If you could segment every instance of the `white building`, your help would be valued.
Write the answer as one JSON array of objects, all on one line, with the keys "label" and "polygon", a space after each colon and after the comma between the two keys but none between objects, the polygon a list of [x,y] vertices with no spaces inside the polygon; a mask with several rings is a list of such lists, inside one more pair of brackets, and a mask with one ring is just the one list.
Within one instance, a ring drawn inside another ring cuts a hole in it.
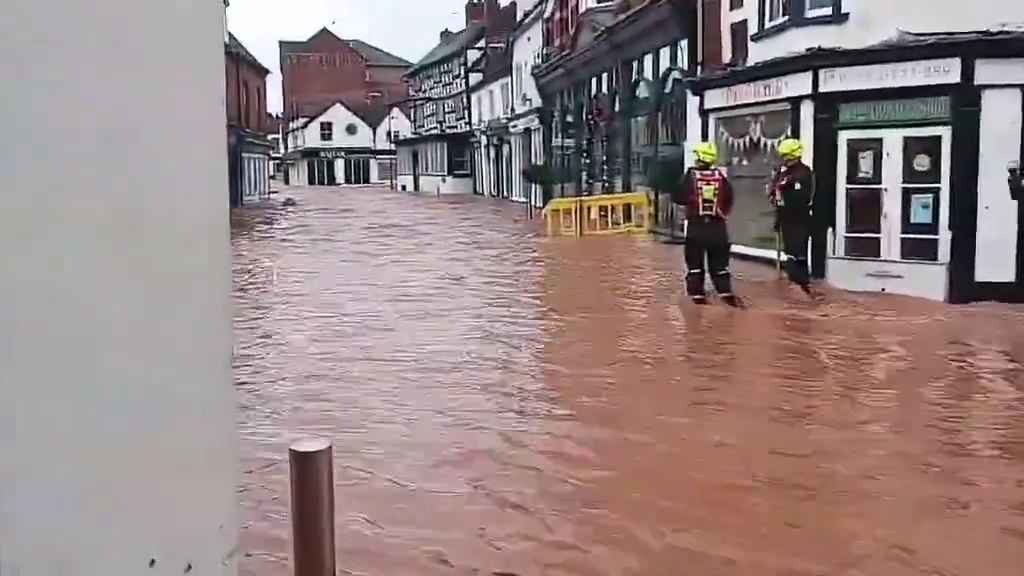
[{"label": "white building", "polygon": [[[6,250],[0,270],[0,371],[0,571],[3,575],[228,576],[236,573],[239,554],[237,501],[238,463],[235,395],[232,384],[231,261],[228,198],[221,192],[229,181],[225,119],[224,5],[220,2],[56,1],[6,0],[0,38],[0,75],[4,79],[5,126],[18,136],[0,145],[4,206],[0,213],[0,240]],[[61,184],[39,175],[52,174],[58,166]],[[126,67],[126,59],[146,65]]]},{"label": "white building", "polygon": [[513,197],[513,183],[519,174],[513,167],[512,149],[508,128],[511,115],[511,51],[505,46],[486,48],[480,45],[479,50],[484,53],[470,68],[470,84],[469,93],[473,133],[474,175],[474,190],[479,194],[493,197],[508,198],[525,201],[524,197]]},{"label": "white building", "polygon": [[293,120],[287,130],[289,178],[292,183],[323,186],[392,183],[395,173],[395,153],[397,141],[411,134],[411,121],[399,106],[368,106],[355,108],[339,100],[321,112],[310,117]]},{"label": "white building", "polygon": [[987,298],[1024,300],[1024,217],[1008,191],[1008,166],[1022,161],[1024,93],[1024,32],[1004,23],[1024,21],[1024,3],[1001,0],[974,0],[966,10],[961,2],[928,0],[750,0],[720,3],[722,13],[701,18],[721,21],[720,38],[703,38],[702,63],[711,65],[717,52],[733,67],[717,72],[706,66],[694,84],[696,95],[689,122],[705,138],[715,139],[737,187],[739,212],[733,217],[734,242],[755,245],[771,238],[771,215],[759,209],[775,158],[775,145],[788,135],[801,138],[807,151],[806,161],[816,169],[818,186],[815,210],[821,228],[812,251],[814,268],[837,287],[855,290],[885,291],[959,302]]},{"label": "white building", "polygon": [[520,7],[522,11],[518,27],[512,36],[511,113],[509,123],[511,162],[515,174],[510,195],[514,200],[525,201],[528,197],[536,208],[544,205],[543,191],[540,186],[529,184],[521,174],[530,164],[542,164],[544,160],[544,137],[542,117],[542,101],[533,74],[533,68],[542,61],[544,46],[543,30],[544,26],[543,15],[546,1],[536,0],[529,6],[531,0],[522,0]]}]

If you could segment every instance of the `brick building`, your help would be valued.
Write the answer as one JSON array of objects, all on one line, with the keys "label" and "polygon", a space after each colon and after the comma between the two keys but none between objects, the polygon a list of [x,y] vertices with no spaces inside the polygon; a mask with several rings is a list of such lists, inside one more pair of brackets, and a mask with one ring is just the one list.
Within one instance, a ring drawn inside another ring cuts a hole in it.
[{"label": "brick building", "polygon": [[267,123],[266,94],[266,79],[270,71],[257,60],[235,36],[228,31],[225,42],[226,108],[228,132],[229,178],[229,200],[233,207],[265,200],[269,195],[270,159],[272,147],[266,134],[270,127]]},{"label": "brick building", "polygon": [[281,41],[279,45],[285,119],[289,121],[320,112],[335,102],[342,101],[351,107],[363,107],[372,101],[381,103],[396,102],[408,97],[408,90],[403,76],[412,63],[359,40],[340,38],[325,27],[305,41]]}]

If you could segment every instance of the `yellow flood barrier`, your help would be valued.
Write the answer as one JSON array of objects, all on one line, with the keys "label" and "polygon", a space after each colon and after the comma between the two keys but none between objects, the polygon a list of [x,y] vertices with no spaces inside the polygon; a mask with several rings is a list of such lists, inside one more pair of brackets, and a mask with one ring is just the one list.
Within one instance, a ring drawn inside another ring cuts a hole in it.
[{"label": "yellow flood barrier", "polygon": [[578,197],[556,198],[549,201],[543,212],[545,218],[547,233],[551,235],[563,235],[572,236],[647,232],[651,221],[650,203],[646,193],[629,193]]}]

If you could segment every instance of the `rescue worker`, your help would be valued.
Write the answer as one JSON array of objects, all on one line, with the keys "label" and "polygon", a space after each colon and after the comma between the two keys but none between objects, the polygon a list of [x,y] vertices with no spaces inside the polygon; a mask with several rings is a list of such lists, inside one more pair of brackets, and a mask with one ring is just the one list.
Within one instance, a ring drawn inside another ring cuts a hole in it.
[{"label": "rescue worker", "polygon": [[778,151],[782,163],[775,175],[769,191],[771,204],[776,208],[776,231],[782,234],[783,248],[788,258],[786,268],[789,280],[808,294],[812,294],[807,256],[808,252],[808,244],[812,229],[812,210],[815,191],[815,177],[812,169],[802,162],[803,146],[798,139],[786,139],[779,144]]},{"label": "rescue worker", "polygon": [[722,300],[733,307],[742,304],[733,292],[729,268],[730,246],[726,221],[733,205],[733,191],[727,178],[716,166],[718,155],[715,143],[701,141],[694,149],[696,166],[688,169],[673,196],[673,202],[685,207],[687,226],[685,252],[687,268],[686,285],[688,293],[695,303],[704,304],[708,301],[705,292],[705,269],[709,272],[716,291]]}]

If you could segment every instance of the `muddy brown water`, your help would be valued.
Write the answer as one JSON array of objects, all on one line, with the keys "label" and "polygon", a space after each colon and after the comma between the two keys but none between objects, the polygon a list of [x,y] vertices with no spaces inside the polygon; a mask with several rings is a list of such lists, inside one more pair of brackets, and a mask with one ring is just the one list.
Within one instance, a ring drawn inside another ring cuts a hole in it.
[{"label": "muddy brown water", "polygon": [[298,207],[239,211],[233,218],[236,333],[235,376],[240,406],[243,575],[289,575],[287,445],[303,435],[324,435],[335,442],[338,573],[365,575],[851,575],[1020,576],[1024,569],[1024,309],[1001,305],[949,306],[887,295],[854,295],[830,290],[826,304],[810,305],[784,288],[766,266],[736,262],[739,289],[751,300],[751,309],[695,308],[680,300],[682,249],[645,238],[546,239],[520,206],[478,198],[436,199],[374,189],[292,189]]}]

